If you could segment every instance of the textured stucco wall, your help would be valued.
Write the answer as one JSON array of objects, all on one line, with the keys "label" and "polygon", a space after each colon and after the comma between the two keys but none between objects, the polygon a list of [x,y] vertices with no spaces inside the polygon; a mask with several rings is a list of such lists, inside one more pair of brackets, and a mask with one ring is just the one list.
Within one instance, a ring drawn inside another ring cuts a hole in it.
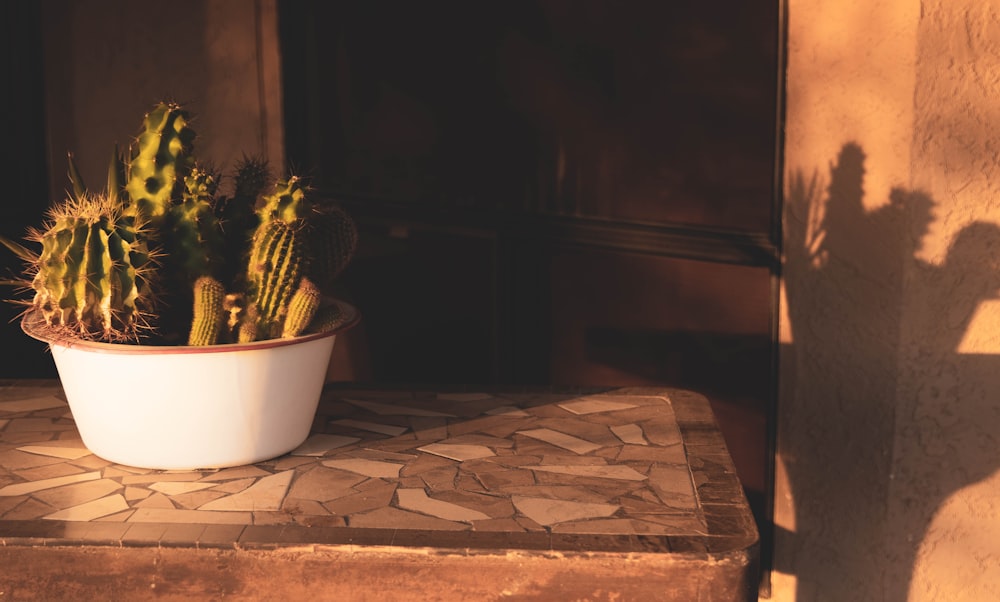
[{"label": "textured stucco wall", "polygon": [[88,188],[103,189],[113,144],[125,148],[139,131],[143,115],[162,99],[182,102],[196,115],[197,155],[223,168],[232,166],[244,154],[265,154],[279,168],[284,162],[277,38],[276,0],[178,0],[166,6],[120,0],[91,0],[87,2],[43,0],[42,7],[45,54],[48,141],[51,190],[55,194],[66,189],[66,152],[73,152]]},{"label": "textured stucco wall", "polygon": [[775,598],[781,600],[1000,600],[1000,363],[997,253],[1000,249],[1000,164],[1000,93],[1000,0],[789,0],[785,215],[785,253],[779,421]]}]

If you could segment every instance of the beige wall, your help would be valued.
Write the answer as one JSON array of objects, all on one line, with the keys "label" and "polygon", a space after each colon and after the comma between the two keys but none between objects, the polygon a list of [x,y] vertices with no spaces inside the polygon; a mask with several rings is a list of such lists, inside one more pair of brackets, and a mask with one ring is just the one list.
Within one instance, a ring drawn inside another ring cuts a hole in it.
[{"label": "beige wall", "polygon": [[125,148],[139,131],[143,115],[161,100],[179,101],[196,114],[196,153],[221,168],[230,167],[244,154],[264,154],[277,168],[284,164],[277,37],[276,0],[178,0],[165,5],[119,0],[43,0],[48,142],[51,189],[54,195],[66,189],[66,152],[73,152],[88,188],[103,189],[114,143]]},{"label": "beige wall", "polygon": [[785,256],[781,364],[775,598],[781,600],[1000,600],[1000,337],[999,273],[1000,221],[1000,0],[788,0],[789,34],[785,192]]}]

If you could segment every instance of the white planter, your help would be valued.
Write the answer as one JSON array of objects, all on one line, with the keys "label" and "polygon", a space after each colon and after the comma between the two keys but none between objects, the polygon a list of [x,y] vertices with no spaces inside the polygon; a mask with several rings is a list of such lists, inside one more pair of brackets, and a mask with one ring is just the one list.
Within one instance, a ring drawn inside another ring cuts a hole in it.
[{"label": "white planter", "polygon": [[337,334],[354,325],[359,318],[355,308],[338,301],[350,318],[338,330],[286,339],[202,347],[113,344],[46,337],[27,314],[21,326],[28,335],[48,343],[74,419],[84,444],[97,456],[119,464],[154,469],[197,469],[244,465],[273,458],[293,450],[303,442],[310,432]]}]

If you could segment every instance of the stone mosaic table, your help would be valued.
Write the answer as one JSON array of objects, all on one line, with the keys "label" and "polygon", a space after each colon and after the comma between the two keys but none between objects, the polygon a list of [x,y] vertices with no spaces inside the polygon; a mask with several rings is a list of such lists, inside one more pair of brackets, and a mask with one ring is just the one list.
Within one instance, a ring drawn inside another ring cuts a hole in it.
[{"label": "stone mosaic table", "polygon": [[43,599],[72,585],[76,594],[123,596],[154,590],[158,595],[269,599],[268,592],[322,599],[627,599],[756,600],[757,531],[732,464],[705,397],[674,389],[425,391],[336,386],[326,389],[309,440],[289,455],[250,466],[182,472],[144,470],[107,462],[85,449],[57,382],[0,380],[0,592]]}]

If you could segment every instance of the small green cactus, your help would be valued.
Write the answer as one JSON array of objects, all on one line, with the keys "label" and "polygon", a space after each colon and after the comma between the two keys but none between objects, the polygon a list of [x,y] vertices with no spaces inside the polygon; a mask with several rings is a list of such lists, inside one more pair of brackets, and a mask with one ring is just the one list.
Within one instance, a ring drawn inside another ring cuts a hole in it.
[{"label": "small green cactus", "polygon": [[282,338],[292,338],[299,335],[308,327],[321,303],[322,298],[320,290],[311,280],[303,277],[300,281],[299,285],[288,304],[287,313],[283,322]]},{"label": "small green cactus", "polygon": [[194,282],[194,297],[192,327],[189,334],[188,345],[195,346],[205,346],[214,344],[218,341],[225,317],[224,311],[225,289],[222,283],[209,276],[202,276]]}]

